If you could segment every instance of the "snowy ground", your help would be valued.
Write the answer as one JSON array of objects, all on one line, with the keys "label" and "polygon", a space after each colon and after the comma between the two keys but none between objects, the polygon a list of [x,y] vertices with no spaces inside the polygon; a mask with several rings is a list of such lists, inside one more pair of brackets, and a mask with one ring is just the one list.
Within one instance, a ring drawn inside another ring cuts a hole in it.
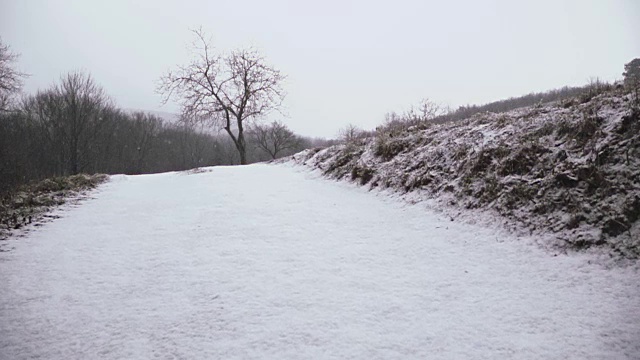
[{"label": "snowy ground", "polygon": [[454,215],[464,209],[473,209],[517,229],[536,234],[540,244],[560,250],[592,250],[605,249],[611,256],[640,260],[640,112],[636,114],[630,108],[631,96],[616,89],[599,95],[586,102],[579,99],[521,108],[504,113],[479,113],[465,120],[438,124],[424,122],[407,128],[402,123],[381,128],[360,138],[323,149],[309,149],[290,157],[294,162],[321,170],[329,177],[357,182],[367,187],[389,189],[413,198],[435,202],[439,209],[450,208]]},{"label": "snowy ground", "polygon": [[192,359],[303,358],[410,359],[640,359],[640,284],[637,267],[609,268],[591,264],[587,255],[554,255],[490,229],[452,222],[421,207],[371,193],[351,185],[324,180],[306,170],[288,165],[254,165],[244,167],[216,168],[209,172],[115,177],[81,205],[60,210],[63,217],[11,242],[12,251],[0,253],[0,359],[44,358],[49,359]]}]

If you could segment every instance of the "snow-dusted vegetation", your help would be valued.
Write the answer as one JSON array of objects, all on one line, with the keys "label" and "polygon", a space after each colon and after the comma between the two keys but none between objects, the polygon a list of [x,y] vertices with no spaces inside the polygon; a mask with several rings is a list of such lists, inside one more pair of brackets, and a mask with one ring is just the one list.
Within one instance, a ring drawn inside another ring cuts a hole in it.
[{"label": "snow-dusted vegetation", "polygon": [[[22,186],[12,192],[3,194],[0,198],[0,240],[5,240],[19,230],[30,224],[40,225],[44,221],[58,217],[51,214],[54,209],[70,200],[75,201],[86,197],[87,193],[102,183],[108,180],[108,176],[103,174],[88,175],[84,173],[72,176],[52,178]],[[5,242],[0,242],[0,252],[4,250]]]},{"label": "snow-dusted vegetation", "polygon": [[381,127],[373,135],[324,149],[307,150],[293,157],[293,161],[318,169],[330,177],[355,181],[372,188],[389,188],[408,195],[411,199],[431,199],[451,213],[467,208],[472,214],[500,215],[498,219],[508,225],[537,234],[545,240],[543,245],[564,249],[606,248],[613,255],[636,259],[640,254],[640,113],[633,105],[635,99],[619,85],[598,94],[587,94],[572,99],[518,109],[503,113],[479,113],[465,120],[440,124],[425,123],[399,131]]},{"label": "snow-dusted vegetation", "polygon": [[635,2],[577,1],[564,5],[554,1],[330,1],[202,1],[56,1],[53,7],[34,1],[0,0],[0,359],[381,359],[640,360],[640,65]]}]

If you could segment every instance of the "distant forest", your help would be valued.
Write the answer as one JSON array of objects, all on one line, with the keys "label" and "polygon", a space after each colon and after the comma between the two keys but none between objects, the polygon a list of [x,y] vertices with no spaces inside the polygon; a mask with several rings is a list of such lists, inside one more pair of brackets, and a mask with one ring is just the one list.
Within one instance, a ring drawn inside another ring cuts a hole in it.
[{"label": "distant forest", "polygon": [[[437,124],[463,120],[476,114],[488,112],[495,113],[501,113],[510,111],[520,108],[553,102],[572,101],[576,99],[585,103],[594,96],[610,89],[615,86],[622,86],[622,84],[613,84],[596,79],[592,79],[589,83],[583,86],[571,87],[566,86],[559,89],[554,89],[542,92],[533,93],[496,101],[482,105],[469,105],[461,106],[454,110],[445,108],[427,99],[423,99],[417,106],[411,106],[408,110],[401,113],[391,112],[386,114],[384,123],[381,128],[401,130],[413,125],[428,123],[433,123]],[[366,136],[373,135],[373,132],[358,130],[352,124],[341,133],[343,138]]]},{"label": "distant forest", "polygon": [[[46,89],[33,94],[20,94],[22,80],[26,75],[16,71],[12,65],[17,56],[0,42],[0,66],[2,73],[0,92],[0,196],[21,185],[46,178],[72,175],[80,173],[139,174],[185,170],[203,166],[232,165],[241,163],[235,143],[224,133],[214,133],[201,122],[180,121],[171,123],[152,113],[125,111],[117,107],[104,90],[90,75],[82,72],[73,72],[62,76],[59,82]],[[387,126],[396,122],[404,125],[428,121],[438,123],[461,120],[482,112],[504,112],[522,107],[594,94],[606,87],[615,86],[597,80],[593,80],[584,87],[567,87],[498,101],[483,105],[462,106],[455,110],[442,111],[436,104],[424,102],[421,108],[399,115],[395,113],[387,114]],[[295,134],[280,122],[265,124],[254,122],[247,125],[246,162],[253,163],[290,155],[307,148],[328,146],[338,141],[308,138]],[[356,133],[352,125],[340,134],[341,140],[346,141]]]},{"label": "distant forest", "polygon": [[482,105],[473,105],[461,106],[457,110],[440,115],[433,119],[434,122],[440,123],[465,119],[475,114],[484,112],[501,113],[510,111],[519,108],[552,102],[565,100],[582,97],[586,101],[594,95],[611,88],[614,85],[597,79],[593,79],[587,85],[576,87],[570,87],[566,86],[559,89],[548,90],[544,92],[532,93],[525,95],[497,101]]},{"label": "distant forest", "polygon": [[[79,173],[140,174],[182,170],[205,166],[239,164],[236,148],[226,134],[211,134],[194,125],[168,122],[154,114],[142,112],[128,112],[118,108],[99,85],[87,74],[76,72],[63,76],[60,82],[49,89],[17,99],[0,112],[0,193],[6,193],[17,186],[45,178],[71,175]],[[256,137],[247,151],[251,163],[288,155],[310,147],[327,145],[327,141],[297,136],[280,123],[255,126]],[[289,142],[274,153],[269,131],[276,127]]]},{"label": "distant forest", "polygon": [[[83,73],[70,73],[49,89],[25,96],[0,114],[0,194],[20,185],[50,177],[71,175],[79,173],[140,174],[184,170],[202,166],[231,165],[240,163],[233,142],[224,134],[210,134],[197,127],[183,123],[171,123],[152,113],[125,111],[116,107],[99,85],[95,84],[90,76]],[[595,87],[612,86],[598,81],[582,87],[566,87],[539,93],[534,93],[481,105],[463,106],[453,111],[433,117],[431,121],[439,123],[460,120],[481,112],[504,112],[526,106],[568,99],[587,94]],[[326,146],[336,142],[330,140],[306,138],[292,134],[285,126],[284,131],[295,138],[294,144],[275,154],[268,150],[275,138],[269,138],[268,131],[279,122],[266,126],[258,127],[250,133],[249,162],[253,163],[293,154],[307,148]]]}]

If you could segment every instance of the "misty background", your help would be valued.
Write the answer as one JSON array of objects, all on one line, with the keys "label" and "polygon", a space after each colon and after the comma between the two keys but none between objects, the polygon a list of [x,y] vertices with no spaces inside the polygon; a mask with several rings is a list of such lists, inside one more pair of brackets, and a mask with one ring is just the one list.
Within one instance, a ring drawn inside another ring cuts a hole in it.
[{"label": "misty background", "polygon": [[190,29],[201,27],[210,36],[215,47],[222,50],[253,46],[287,77],[284,86],[287,93],[282,114],[273,113],[267,121],[281,120],[298,134],[313,137],[335,137],[347,123],[369,130],[382,122],[386,113],[403,110],[424,98],[455,108],[462,105],[483,103],[537,91],[584,84],[593,78],[609,81],[621,78],[621,65],[640,54],[640,3],[634,0],[590,1],[452,1],[444,3],[435,1],[326,1],[319,3],[288,1],[169,1],[21,1],[1,0],[0,5],[0,33],[4,41],[19,57],[16,67],[30,75],[24,82],[24,92],[31,93],[51,86],[66,72],[81,70],[91,74],[121,108],[176,113],[179,108],[173,101],[163,106],[155,91],[159,77],[176,65],[187,63],[192,57],[189,44],[194,40]]}]

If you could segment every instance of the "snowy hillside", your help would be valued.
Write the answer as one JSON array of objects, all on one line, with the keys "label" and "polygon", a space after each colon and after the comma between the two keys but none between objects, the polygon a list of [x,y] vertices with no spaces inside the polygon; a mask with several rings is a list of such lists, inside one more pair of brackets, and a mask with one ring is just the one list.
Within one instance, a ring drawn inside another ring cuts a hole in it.
[{"label": "snowy hillside", "polygon": [[640,352],[640,288],[637,266],[607,268],[589,263],[594,258],[586,254],[550,256],[547,252],[491,228],[454,222],[417,204],[412,205],[347,184],[326,180],[299,166],[262,164],[239,167],[220,167],[180,173],[113,177],[80,205],[67,205],[56,212],[57,219],[7,241],[6,252],[0,252],[0,359],[525,359],[637,359]]},{"label": "snowy hillside", "polygon": [[462,214],[498,220],[521,230],[539,235],[544,246],[565,249],[605,248],[613,255],[637,259],[640,253],[640,121],[638,113],[632,114],[629,104],[630,98],[617,89],[591,99],[575,100],[520,109],[503,114],[483,113],[461,122],[411,128],[401,133],[378,132],[374,137],[322,150],[310,150],[295,156],[294,161],[320,170],[331,177],[356,181],[371,188],[387,188],[395,190],[414,200],[430,199],[455,217],[463,209]]}]

